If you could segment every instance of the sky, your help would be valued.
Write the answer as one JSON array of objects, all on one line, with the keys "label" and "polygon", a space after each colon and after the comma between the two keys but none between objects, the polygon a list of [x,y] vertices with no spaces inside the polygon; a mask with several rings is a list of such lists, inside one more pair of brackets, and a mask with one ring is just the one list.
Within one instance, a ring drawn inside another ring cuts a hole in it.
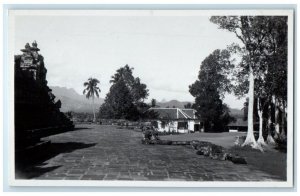
[{"label": "sky", "polygon": [[[194,101],[188,90],[190,85],[196,81],[200,68],[201,62],[216,49],[224,49],[233,42],[240,43],[234,34],[217,28],[217,26],[209,21],[209,16],[177,16],[158,16],[146,11],[142,16],[109,16],[61,15],[45,15],[41,16],[29,15],[15,16],[14,44],[15,54],[21,54],[20,49],[24,48],[27,42],[31,43],[36,40],[40,49],[40,54],[44,56],[45,65],[48,71],[47,76],[48,85],[72,88],[82,95],[83,84],[90,76],[100,80],[101,98],[105,97],[111,85],[108,81],[117,69],[127,64],[134,68],[133,75],[140,78],[142,83],[146,84],[149,90],[148,100],[154,98],[159,101],[164,100]],[[238,100],[234,95],[226,95],[224,100],[230,107],[241,109],[243,105],[244,99]]]}]

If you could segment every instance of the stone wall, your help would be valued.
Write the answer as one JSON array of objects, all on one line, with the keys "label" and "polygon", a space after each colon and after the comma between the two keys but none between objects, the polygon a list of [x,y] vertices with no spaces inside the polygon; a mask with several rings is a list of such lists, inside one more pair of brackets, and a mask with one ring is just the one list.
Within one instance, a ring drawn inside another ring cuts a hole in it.
[{"label": "stone wall", "polygon": [[44,65],[44,60],[43,56],[37,53],[38,50],[36,42],[33,42],[32,47],[28,44],[26,44],[25,49],[22,49],[23,54],[19,55],[15,55],[15,102],[15,142],[16,150],[23,149],[36,143],[39,142],[40,138],[62,132],[72,130],[74,127],[73,122],[68,119],[60,110],[61,103],[58,99],[56,103],[54,99],[55,98],[47,84],[46,75],[47,71]]}]

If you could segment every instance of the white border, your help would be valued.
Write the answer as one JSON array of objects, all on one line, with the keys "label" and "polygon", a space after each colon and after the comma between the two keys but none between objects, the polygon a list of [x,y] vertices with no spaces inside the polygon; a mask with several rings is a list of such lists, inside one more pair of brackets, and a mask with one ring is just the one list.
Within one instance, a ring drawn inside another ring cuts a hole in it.
[{"label": "white border", "polygon": [[288,99],[288,135],[287,166],[287,182],[281,182],[220,182],[216,181],[210,182],[199,182],[155,181],[94,181],[80,180],[76,181],[70,180],[15,180],[14,163],[14,113],[14,70],[10,66],[9,81],[8,85],[10,90],[9,94],[10,122],[9,142],[10,154],[9,159],[10,163],[9,174],[9,185],[14,186],[91,186],[114,187],[274,187],[293,187],[293,163],[294,165],[293,154],[294,150],[293,135],[293,85],[294,81],[293,74],[293,59],[294,48],[293,50],[294,36],[293,38],[294,25],[293,10],[282,10],[276,9],[272,10],[153,10],[81,10],[9,10],[9,24],[8,43],[9,55],[8,59],[9,65],[14,65],[14,17],[22,15],[68,15],[117,16],[184,16],[225,15],[288,15]]}]

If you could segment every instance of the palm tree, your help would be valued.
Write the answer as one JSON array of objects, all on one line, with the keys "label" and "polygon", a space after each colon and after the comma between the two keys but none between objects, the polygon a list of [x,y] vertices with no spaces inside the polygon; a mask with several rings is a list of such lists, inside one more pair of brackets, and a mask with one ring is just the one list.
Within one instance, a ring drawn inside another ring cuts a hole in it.
[{"label": "palm tree", "polygon": [[98,79],[94,78],[89,78],[87,82],[83,82],[85,83],[83,84],[85,88],[83,92],[83,94],[86,94],[86,97],[87,99],[92,98],[92,102],[93,106],[92,104],[94,119],[93,117],[93,122],[96,122],[96,120],[94,106],[94,102],[95,94],[98,98],[101,91],[99,87],[97,87],[97,84],[101,82]]}]

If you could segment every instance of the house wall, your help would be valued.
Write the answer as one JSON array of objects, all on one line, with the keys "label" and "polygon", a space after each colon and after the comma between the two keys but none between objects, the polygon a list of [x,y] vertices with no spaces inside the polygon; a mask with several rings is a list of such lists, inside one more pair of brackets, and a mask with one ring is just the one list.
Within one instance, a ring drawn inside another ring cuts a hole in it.
[{"label": "house wall", "polygon": [[157,120],[158,126],[158,131],[161,132],[169,132],[176,131],[177,133],[177,121],[175,121],[165,122],[165,126],[163,126],[163,122],[159,120]]},{"label": "house wall", "polygon": [[195,121],[193,120],[189,120],[188,123],[188,130],[193,131],[194,131],[194,129]]},{"label": "house wall", "polygon": [[247,131],[247,127],[245,126],[228,126],[229,133],[230,132],[246,132]]},{"label": "house wall", "polygon": [[181,133],[188,133],[192,131],[193,133],[194,129],[194,125],[196,124],[200,124],[200,122],[196,122],[193,120],[184,121],[180,121],[181,122],[187,122],[188,124],[188,125],[187,129],[178,129],[178,121],[170,121],[164,124],[166,125],[163,128],[163,122],[159,120],[157,120],[158,130],[160,132],[173,132],[173,131]]}]

